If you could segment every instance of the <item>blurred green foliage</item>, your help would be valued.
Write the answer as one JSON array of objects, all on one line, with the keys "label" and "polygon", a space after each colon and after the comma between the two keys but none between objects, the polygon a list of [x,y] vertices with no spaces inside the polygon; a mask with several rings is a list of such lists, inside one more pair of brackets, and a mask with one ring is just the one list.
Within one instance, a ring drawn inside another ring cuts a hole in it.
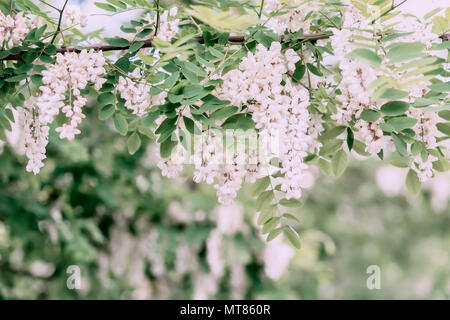
[{"label": "blurred green foliage", "polygon": [[[54,136],[49,144],[47,165],[37,177],[24,171],[24,159],[6,145],[0,159],[0,299],[28,298],[33,299],[126,299],[137,298],[132,269],[139,264],[149,286],[146,298],[193,298],[193,278],[198,271],[206,273],[210,270],[206,259],[207,239],[216,224],[210,219],[217,204],[213,187],[193,184],[188,178],[172,181],[162,178],[152,156],[151,141],[142,141],[148,148],[141,148],[133,157],[128,154],[125,140],[99,122],[93,108],[89,108],[80,139],[72,142],[62,142]],[[450,298],[450,281],[450,217],[448,212],[438,214],[431,209],[428,195],[387,198],[375,185],[375,162],[365,161],[351,166],[347,175],[335,181],[319,177],[315,187],[305,195],[305,206],[295,212],[301,219],[297,226],[302,242],[302,248],[296,251],[287,271],[277,282],[267,277],[261,256],[266,247],[253,223],[254,202],[246,188],[237,200],[244,206],[245,220],[249,232],[222,237],[226,252],[232,255],[219,282],[219,289],[211,298],[232,299],[229,277],[232,264],[240,262],[245,266],[245,298],[295,299],[300,298]],[[151,259],[142,258],[135,247],[123,247],[125,240],[113,240],[117,229],[138,244],[146,242],[144,235],[150,230],[156,230],[159,238],[143,250],[159,255],[166,271],[163,277],[159,276]],[[195,249],[196,270],[180,275],[176,268],[176,250],[181,244]],[[191,214],[202,212],[203,218],[184,223],[173,219],[168,213],[170,204],[175,202]],[[79,265],[82,271],[83,290],[67,290],[68,265]],[[382,276],[381,290],[368,290],[366,286],[368,265],[379,265]],[[114,270],[114,257],[106,269],[101,260],[119,253],[125,254],[118,259],[122,271]],[[37,261],[47,263],[48,274],[39,272]]]}]

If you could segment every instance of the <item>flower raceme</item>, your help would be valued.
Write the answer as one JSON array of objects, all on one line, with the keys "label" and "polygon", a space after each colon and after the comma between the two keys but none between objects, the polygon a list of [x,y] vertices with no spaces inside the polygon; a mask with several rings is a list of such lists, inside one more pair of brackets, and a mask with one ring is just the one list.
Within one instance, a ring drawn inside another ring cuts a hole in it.
[{"label": "flower raceme", "polygon": [[25,130],[32,130],[26,134],[26,154],[29,160],[27,170],[37,174],[43,165],[42,161],[45,157],[45,147],[48,141],[49,126],[60,111],[65,115],[68,121],[55,129],[61,139],[73,140],[77,134],[81,132],[78,127],[85,115],[81,112],[87,101],[87,97],[83,97],[80,90],[85,89],[90,81],[98,91],[106,80],[101,77],[105,72],[104,66],[105,60],[101,52],[83,50],[80,54],[69,52],[63,54],[57,53],[55,64],[47,65],[47,70],[42,71],[43,79],[37,97],[30,97],[23,109],[23,123]]}]

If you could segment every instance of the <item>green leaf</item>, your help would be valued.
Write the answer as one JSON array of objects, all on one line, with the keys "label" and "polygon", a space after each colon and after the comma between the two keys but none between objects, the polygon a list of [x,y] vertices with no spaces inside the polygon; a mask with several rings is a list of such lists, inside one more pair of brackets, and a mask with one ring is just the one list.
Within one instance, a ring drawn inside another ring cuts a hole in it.
[{"label": "green leaf", "polygon": [[107,104],[114,101],[114,94],[109,92],[108,92],[100,94],[97,98],[97,101],[101,104]]},{"label": "green leaf", "polygon": [[425,45],[419,42],[415,42],[411,43],[402,42],[400,43],[394,43],[389,46],[389,50],[385,56],[390,60],[391,63],[396,63],[405,61],[422,56],[423,55],[422,51],[425,49]]},{"label": "green leaf", "polygon": [[295,82],[299,82],[303,77],[306,71],[306,69],[305,65],[303,65],[301,61],[298,61],[295,65],[295,70],[292,76]]},{"label": "green leaf", "polygon": [[129,49],[130,52],[134,52],[139,50],[144,44],[144,42],[142,41],[138,41],[140,42],[136,42],[131,45]]},{"label": "green leaf", "polygon": [[346,152],[343,150],[339,150],[333,157],[331,161],[331,167],[333,172],[336,177],[340,177],[342,175],[346,168],[348,162],[348,158]]},{"label": "green leaf", "polygon": [[285,213],[281,216],[284,218],[298,222],[300,222],[300,220],[296,217],[293,215],[289,213]]},{"label": "green leaf", "polygon": [[354,50],[348,55],[351,58],[358,58],[365,61],[366,62],[373,66],[378,66],[380,65],[382,60],[381,59],[376,53],[368,49],[359,48]]},{"label": "green leaf", "polygon": [[438,160],[433,162],[432,165],[433,165],[433,169],[439,172],[446,172],[450,170],[450,164],[447,160],[443,158],[439,158]]},{"label": "green leaf", "polygon": [[12,128],[10,122],[7,118],[3,117],[0,116],[0,127],[2,126],[8,131],[12,131]]},{"label": "green leaf", "polygon": [[148,36],[153,30],[150,28],[146,28],[144,29],[136,35],[136,38],[144,38]]},{"label": "green leaf", "polygon": [[176,71],[177,72],[174,72],[165,80],[164,85],[165,88],[172,88],[178,80],[180,76],[180,72]]},{"label": "green leaf", "polygon": [[310,63],[307,63],[306,65],[310,72],[317,76],[322,77],[323,75],[322,73],[317,67]]},{"label": "green leaf", "polygon": [[444,82],[438,82],[429,86],[430,89],[434,91],[441,92],[449,92],[450,90],[450,82],[442,83]]},{"label": "green leaf", "polygon": [[113,12],[115,12],[118,10],[115,7],[109,4],[97,2],[93,3],[99,8],[101,8],[101,9]]},{"label": "green leaf", "polygon": [[378,111],[370,109],[365,109],[361,114],[361,119],[362,119],[369,122],[373,122],[377,121],[380,117],[381,115]]},{"label": "green leaf", "polygon": [[281,218],[279,217],[272,217],[264,223],[264,225],[262,229],[262,234],[265,234],[270,232],[278,226],[281,220]]},{"label": "green leaf", "polygon": [[230,10],[226,11],[218,11],[214,9],[210,8],[206,6],[194,5],[190,9],[186,9],[187,13],[196,18],[200,20],[204,23],[214,28],[221,31],[227,31],[246,30],[250,27],[254,25],[258,24],[259,20],[256,14],[236,14]]},{"label": "green leaf", "polygon": [[114,5],[123,9],[126,9],[127,7],[127,6],[124,2],[117,0],[106,0],[110,3]]},{"label": "green leaf", "polygon": [[446,120],[450,121],[450,110],[446,110],[438,112],[439,117]]},{"label": "green leaf", "polygon": [[112,38],[105,38],[105,41],[109,44],[113,46],[122,47],[126,47],[130,45],[129,41],[123,38],[119,37],[114,37]]},{"label": "green leaf", "polygon": [[123,116],[119,114],[115,114],[113,118],[113,120],[115,127],[120,134],[124,136],[126,136],[126,135],[128,131],[128,124],[126,120]]},{"label": "green leaf", "polygon": [[160,113],[159,111],[149,112],[146,116],[145,115],[142,119],[142,125],[146,127],[147,127],[151,126],[158,117],[159,117]]},{"label": "green leaf", "polygon": [[177,141],[170,139],[166,139],[165,141],[160,144],[160,154],[162,158],[166,158],[169,157],[172,151],[177,144]]},{"label": "green leaf", "polygon": [[259,195],[256,201],[256,207],[257,211],[259,211],[263,208],[271,203],[274,198],[274,194],[272,190],[269,190],[265,191]]},{"label": "green leaf", "polygon": [[384,99],[391,100],[401,99],[407,96],[408,96],[408,92],[403,91],[391,88],[387,88],[389,89],[386,89],[380,97],[380,98]]},{"label": "green leaf", "polygon": [[19,67],[14,71],[16,75],[17,74],[21,74],[26,73],[32,69],[33,67],[33,65],[31,64],[24,64]]},{"label": "green leaf", "polygon": [[43,76],[39,74],[35,74],[30,77],[31,82],[37,86],[41,86],[43,84],[42,82]]},{"label": "green leaf", "polygon": [[332,173],[331,165],[330,162],[322,158],[318,160],[318,165],[320,169],[323,173],[327,175],[331,175]]},{"label": "green leaf", "polygon": [[413,155],[417,155],[422,152],[423,148],[424,147],[422,143],[418,141],[415,141],[411,146],[411,154]]},{"label": "green leaf", "polygon": [[410,105],[406,102],[400,101],[392,101],[385,104],[381,107],[381,111],[385,114],[389,116],[395,116],[403,114],[408,110],[409,106]]},{"label": "green leaf", "polygon": [[269,234],[266,239],[267,242],[269,242],[276,238],[279,234],[280,235],[283,230],[283,228],[278,228],[273,230],[269,233]]},{"label": "green leaf", "polygon": [[138,149],[139,149],[141,144],[141,140],[139,136],[135,131],[128,139],[127,142],[128,151],[131,155],[135,154]]},{"label": "green leaf", "polygon": [[172,128],[176,128],[175,126],[176,120],[177,122],[177,117],[173,117],[175,118],[166,118],[155,131],[156,134],[161,134],[165,131]]},{"label": "green leaf", "polygon": [[364,143],[359,140],[354,139],[353,149],[351,150],[355,151],[358,154],[362,156],[369,157],[371,154],[365,151],[366,147],[365,143]]},{"label": "green leaf", "polygon": [[200,132],[200,131],[195,125],[194,121],[191,119],[183,116],[183,119],[185,126],[189,133],[194,134],[199,134]]},{"label": "green leaf", "polygon": [[347,144],[349,151],[351,151],[353,147],[354,139],[354,134],[350,127],[348,127],[347,130]]},{"label": "green leaf", "polygon": [[199,81],[197,77],[193,72],[189,70],[183,65],[181,72],[186,79],[192,83],[199,83]]},{"label": "green leaf", "polygon": [[258,216],[257,223],[258,225],[262,225],[268,220],[274,216],[276,211],[277,211],[277,206],[275,205],[270,205],[268,206],[267,206],[262,210]]},{"label": "green leaf", "polygon": [[319,152],[319,155],[324,156],[326,156],[336,152],[340,149],[342,145],[344,140],[339,140],[329,140],[324,143]]},{"label": "green leaf", "polygon": [[27,78],[27,75],[25,74],[21,74],[19,75],[13,76],[5,79],[4,81],[7,82],[19,82]]},{"label": "green leaf", "polygon": [[99,115],[99,119],[103,121],[109,118],[114,114],[115,110],[115,109],[114,105],[110,104],[106,105],[100,110]]},{"label": "green leaf", "polygon": [[204,69],[203,69],[196,65],[191,62],[187,61],[183,63],[183,68],[185,68],[191,72],[202,78],[206,76],[206,71],[205,73]]},{"label": "green leaf", "polygon": [[406,144],[397,134],[393,133],[391,133],[392,139],[393,137],[394,144],[398,152],[402,155],[407,155],[407,148]]},{"label": "green leaf", "polygon": [[325,140],[332,139],[338,136],[344,132],[346,128],[346,126],[337,126],[335,127],[334,127],[325,131],[320,135],[319,140]]},{"label": "green leaf", "polygon": [[251,193],[253,196],[257,196],[259,195],[267,189],[270,184],[270,177],[267,176],[259,179],[253,184]]},{"label": "green leaf", "polygon": [[221,108],[229,104],[229,101],[225,100],[221,100],[214,96],[215,95],[210,94],[203,98],[204,104],[200,106],[199,113],[201,113],[209,111],[213,111]]},{"label": "green leaf", "polygon": [[413,194],[418,194],[420,191],[421,187],[421,183],[418,177],[416,172],[414,170],[410,169],[407,175],[406,180],[406,186],[409,191]]},{"label": "green leaf", "polygon": [[214,122],[221,119],[226,118],[232,115],[238,111],[238,108],[233,106],[230,106],[217,110],[210,115],[209,120],[212,122]]},{"label": "green leaf", "polygon": [[439,34],[443,34],[447,32],[449,29],[449,24],[450,26],[449,20],[448,22],[446,18],[439,16],[435,16],[433,19],[434,26],[437,30]]},{"label": "green leaf", "polygon": [[154,59],[152,55],[146,54],[141,51],[137,53],[137,55],[145,64],[152,65],[154,63]]},{"label": "green leaf", "polygon": [[442,10],[442,8],[436,8],[432,10],[431,11],[424,15],[424,18],[425,20],[433,16],[438,13],[438,12]]},{"label": "green leaf", "polygon": [[287,207],[299,207],[303,206],[303,203],[300,201],[296,199],[281,199],[279,202],[280,205]]},{"label": "green leaf", "polygon": [[153,141],[156,140],[156,136],[154,134],[149,128],[143,126],[139,126],[138,129],[139,133],[146,136],[151,140]]},{"label": "green leaf", "polygon": [[437,123],[436,126],[439,131],[449,136],[450,136],[450,123]]},{"label": "green leaf", "polygon": [[286,237],[292,245],[296,248],[300,248],[300,241],[298,233],[290,226],[285,226],[283,230],[283,232]]},{"label": "green leaf", "polygon": [[411,128],[412,127],[417,123],[417,119],[408,117],[395,117],[397,118],[392,118],[387,121],[387,124],[391,126],[397,131],[401,131],[407,128]]}]

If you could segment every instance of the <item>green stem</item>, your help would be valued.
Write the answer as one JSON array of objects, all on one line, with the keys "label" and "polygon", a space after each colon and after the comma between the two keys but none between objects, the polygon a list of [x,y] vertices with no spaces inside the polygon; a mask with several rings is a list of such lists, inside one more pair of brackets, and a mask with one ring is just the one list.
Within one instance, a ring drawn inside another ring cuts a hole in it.
[{"label": "green stem", "polygon": [[43,0],[38,0],[41,2],[50,7],[59,12],[61,11],[60,9],[50,4]]},{"label": "green stem", "polygon": [[62,20],[63,14],[68,1],[69,0],[65,0],[64,4],[61,10],[59,11],[60,13],[59,17],[58,22],[57,28],[53,37],[51,41],[52,45],[53,44],[57,36],[60,31]]},{"label": "green stem", "polygon": [[264,0],[261,0],[260,11],[259,9],[258,18],[260,19],[262,15],[264,4]]},{"label": "green stem", "polygon": [[159,0],[157,0],[155,1],[156,5],[156,11],[157,17],[155,29],[155,33],[154,35],[156,38],[158,30],[159,29],[160,19],[159,4]]},{"label": "green stem", "polygon": [[375,23],[377,20],[383,17],[400,6],[408,0],[403,0],[403,1],[396,5],[394,5],[394,1],[393,0],[391,8],[387,10],[387,11],[383,13],[379,16],[371,21],[371,24]]}]

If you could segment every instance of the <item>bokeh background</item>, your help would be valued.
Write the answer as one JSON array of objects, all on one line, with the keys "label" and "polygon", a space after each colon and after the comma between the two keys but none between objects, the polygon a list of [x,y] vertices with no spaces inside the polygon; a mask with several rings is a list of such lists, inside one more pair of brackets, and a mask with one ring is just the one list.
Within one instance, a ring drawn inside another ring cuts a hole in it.
[{"label": "bokeh background", "polygon": [[[318,170],[312,172],[308,182],[310,187],[304,194],[305,206],[292,212],[301,220],[295,226],[300,235],[302,246],[300,250],[294,249],[280,238],[266,244],[255,223],[254,199],[250,195],[250,186],[243,187],[235,204],[228,206],[217,205],[214,187],[191,182],[188,167],[184,176],[173,181],[162,177],[157,166],[152,141],[143,141],[144,146],[132,157],[127,152],[126,139],[118,135],[110,124],[98,120],[98,111],[94,98],[85,109],[87,116],[83,123],[82,134],[73,142],[62,142],[55,136],[51,136],[45,168],[36,176],[25,172],[25,158],[19,144],[21,133],[16,127],[8,136],[8,143],[0,143],[0,299],[320,299],[450,299],[450,174],[440,174],[423,187],[423,192],[417,196],[409,195],[404,186],[405,171],[373,159],[353,160],[344,175],[338,180],[323,176]],[[100,11],[89,1],[70,1],[70,5],[80,5],[82,12],[92,14],[85,32],[104,27],[106,34],[117,34],[121,24],[138,12],[131,12],[114,18],[97,15]],[[408,0],[404,5],[405,10],[420,16],[436,7],[448,5],[447,1]],[[366,285],[367,267],[377,265],[381,271],[381,290],[369,290]],[[72,290],[67,287],[67,268],[72,265],[80,267],[82,279],[81,290]],[[63,1],[49,1],[57,6]]]}]

